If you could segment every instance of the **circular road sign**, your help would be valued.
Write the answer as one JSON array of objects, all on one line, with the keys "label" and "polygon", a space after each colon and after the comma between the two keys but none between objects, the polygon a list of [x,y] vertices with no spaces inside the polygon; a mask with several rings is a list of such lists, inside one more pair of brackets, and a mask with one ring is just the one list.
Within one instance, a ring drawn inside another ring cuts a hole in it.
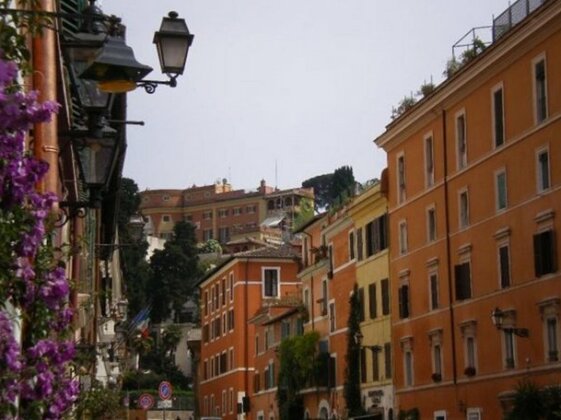
[{"label": "circular road sign", "polygon": [[143,410],[147,410],[151,408],[154,404],[154,399],[152,395],[148,394],[144,393],[146,394],[141,394],[139,398],[138,399],[138,404]]},{"label": "circular road sign", "polygon": [[162,381],[159,385],[158,391],[159,395],[162,400],[167,400],[171,398],[173,392],[172,389],[170,382],[166,381]]}]

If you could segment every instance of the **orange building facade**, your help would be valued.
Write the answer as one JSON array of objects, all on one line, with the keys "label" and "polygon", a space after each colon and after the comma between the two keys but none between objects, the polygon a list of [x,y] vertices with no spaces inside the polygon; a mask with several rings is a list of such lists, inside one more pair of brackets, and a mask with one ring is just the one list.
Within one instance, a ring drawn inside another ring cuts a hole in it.
[{"label": "orange building facade", "polygon": [[303,238],[303,268],[299,275],[302,282],[302,299],[309,314],[308,322],[304,324],[304,332],[316,331],[320,335],[319,350],[319,357],[325,356],[325,377],[303,392],[306,418],[338,418],[346,413],[346,404],[344,398],[344,389],[348,330],[347,325],[350,311],[349,300],[356,281],[356,272],[353,249],[353,243],[349,241],[353,227],[352,221],[348,215],[345,207],[338,211],[315,219],[302,230]]},{"label": "orange building facade", "polygon": [[[278,412],[273,403],[276,390],[276,372],[272,350],[281,338],[274,330],[252,321],[265,307],[278,305],[281,300],[300,295],[297,273],[299,269],[299,254],[290,245],[277,248],[269,247],[235,254],[203,279],[199,284],[201,303],[201,325],[202,333],[198,379],[198,394],[199,412],[201,416],[220,416],[225,419],[258,419],[258,412],[267,414]],[[255,374],[265,381],[269,378],[266,389],[260,386],[255,388]],[[260,367],[257,360],[270,360],[273,367]],[[258,401],[265,398],[268,402],[268,406]],[[260,396],[255,406],[253,402],[256,396]]]},{"label": "orange building facade", "polygon": [[[561,226],[561,144],[558,140],[561,126],[561,1],[548,1],[504,35],[412,109],[392,122],[374,142],[387,152],[389,191],[390,274],[396,408],[403,412],[418,409],[422,419],[499,419],[509,408],[518,382],[526,378],[541,387],[558,384],[561,371],[559,313],[561,306],[561,274],[558,268],[560,248],[555,237]],[[504,321],[500,329],[493,324],[491,314],[496,308]]]},{"label": "orange building facade", "polygon": [[236,248],[235,243],[244,238],[251,238],[279,244],[282,242],[282,229],[289,229],[295,216],[299,211],[302,199],[309,199],[313,207],[313,190],[298,188],[281,191],[269,186],[263,180],[256,191],[233,190],[231,185],[225,181],[199,187],[194,186],[183,190],[147,190],[140,193],[142,198],[140,208],[142,214],[147,220],[152,235],[166,239],[172,235],[174,224],[180,221],[189,221],[195,225],[197,240],[203,242],[213,238],[222,244],[233,243],[233,252],[248,250],[242,246]]}]

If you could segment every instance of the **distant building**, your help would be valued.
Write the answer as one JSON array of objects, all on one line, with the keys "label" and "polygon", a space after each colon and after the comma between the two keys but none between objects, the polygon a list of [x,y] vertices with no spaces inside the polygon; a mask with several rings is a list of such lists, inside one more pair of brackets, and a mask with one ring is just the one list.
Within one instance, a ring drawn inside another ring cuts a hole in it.
[{"label": "distant building", "polygon": [[[200,416],[218,416],[224,419],[257,419],[253,399],[255,394],[254,381],[257,358],[274,345],[277,340],[274,335],[263,335],[256,333],[259,327],[249,321],[264,308],[276,306],[286,298],[300,296],[299,282],[297,276],[299,265],[299,252],[289,245],[279,247],[265,247],[232,255],[220,265],[204,277],[199,284],[201,331],[200,354],[198,358],[198,368],[197,399]],[[275,376],[274,370],[269,377]]]},{"label": "distant building", "polygon": [[280,244],[286,239],[282,233],[289,232],[303,199],[310,200],[313,206],[313,189],[299,188],[280,190],[267,186],[264,179],[256,191],[235,190],[224,180],[215,184],[198,187],[194,186],[183,190],[147,190],[140,193],[141,197],[140,211],[147,220],[150,235],[168,239],[173,233],[173,226],[180,221],[190,221],[196,228],[196,235],[199,242],[215,239],[234,253],[254,248],[249,242],[255,240],[271,244]]},{"label": "distant building", "polygon": [[[561,275],[559,264],[561,248],[556,239],[561,228],[561,94],[561,1],[517,1],[502,16],[505,22],[515,19],[517,24],[495,27],[498,39],[415,106],[392,122],[374,142],[387,152],[389,201],[390,263],[392,329],[394,354],[396,406],[402,414],[418,410],[422,419],[500,419],[510,410],[518,382],[526,378],[542,388],[558,384],[561,371],[560,355]],[[491,317],[493,311],[502,321],[502,327],[495,326]],[[529,4],[535,9],[524,19]]]}]

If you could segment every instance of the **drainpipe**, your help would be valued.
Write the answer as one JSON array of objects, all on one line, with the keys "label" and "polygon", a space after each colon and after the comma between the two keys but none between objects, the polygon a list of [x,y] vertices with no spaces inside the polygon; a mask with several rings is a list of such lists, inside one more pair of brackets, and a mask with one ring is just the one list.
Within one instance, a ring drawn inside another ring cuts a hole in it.
[{"label": "drainpipe", "polygon": [[[39,92],[38,102],[57,101],[57,59],[58,55],[56,47],[55,30],[44,30],[41,36],[33,37],[32,44],[33,89]],[[57,116],[53,115],[51,121],[34,125],[34,156],[45,161],[49,164],[49,169],[39,186],[39,190],[43,192],[58,192],[58,160],[59,152],[57,132]],[[40,0],[40,9],[47,12],[55,12],[54,2],[50,0]]]},{"label": "drainpipe", "polygon": [[447,139],[446,112],[443,108],[441,115],[442,115],[443,145],[443,160],[444,170],[443,179],[444,183],[445,223],[445,232],[446,254],[447,261],[446,264],[449,292],[449,319],[451,335],[452,357],[453,384],[457,385],[457,371],[456,348],[455,316],[454,312],[453,299],[454,288],[452,278],[451,254],[450,237],[450,217],[448,205],[449,201],[449,195],[447,153]]},{"label": "drainpipe", "polygon": [[[248,329],[249,310],[248,306],[249,302],[248,283],[249,265],[249,258],[246,258],[245,263],[245,270],[244,281],[245,285],[244,290],[244,326],[245,324],[244,333],[245,346],[244,363],[245,368],[244,383],[244,389],[245,397],[249,399],[249,366],[248,368],[249,354]],[[245,411],[243,414],[244,418],[246,414]],[[242,402],[242,408],[243,406],[243,400]]]}]

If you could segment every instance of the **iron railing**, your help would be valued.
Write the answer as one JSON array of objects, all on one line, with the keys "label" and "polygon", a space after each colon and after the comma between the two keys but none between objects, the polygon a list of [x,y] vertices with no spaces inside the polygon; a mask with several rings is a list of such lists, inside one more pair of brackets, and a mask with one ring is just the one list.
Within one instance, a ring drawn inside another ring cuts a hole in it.
[{"label": "iron railing", "polygon": [[519,23],[547,0],[518,0],[511,5],[502,13],[497,17],[493,19],[493,42],[495,41],[506,33],[513,27]]}]

